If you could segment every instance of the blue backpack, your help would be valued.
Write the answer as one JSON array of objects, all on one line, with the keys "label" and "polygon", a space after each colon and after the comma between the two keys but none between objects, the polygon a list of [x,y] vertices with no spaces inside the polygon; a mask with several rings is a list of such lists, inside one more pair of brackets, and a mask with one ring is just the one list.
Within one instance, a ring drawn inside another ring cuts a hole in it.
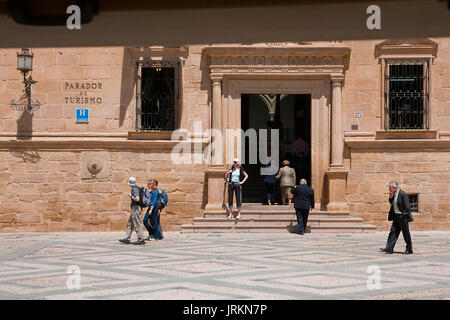
[{"label": "blue backpack", "polygon": [[160,188],[158,188],[158,197],[157,202],[159,210],[160,209],[162,209],[166,207],[168,202],[168,197],[166,191]]},{"label": "blue backpack", "polygon": [[142,204],[139,204],[143,207],[148,207],[150,204],[150,193],[148,189],[141,187],[140,190],[139,194],[141,199],[140,200],[139,202]]}]

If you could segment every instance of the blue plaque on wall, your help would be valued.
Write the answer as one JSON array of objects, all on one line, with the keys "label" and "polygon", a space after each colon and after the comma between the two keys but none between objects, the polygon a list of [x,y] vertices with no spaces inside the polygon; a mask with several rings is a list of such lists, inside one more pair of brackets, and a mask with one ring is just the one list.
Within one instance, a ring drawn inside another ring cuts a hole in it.
[{"label": "blue plaque on wall", "polygon": [[76,109],[76,122],[89,122],[89,110],[87,109]]}]

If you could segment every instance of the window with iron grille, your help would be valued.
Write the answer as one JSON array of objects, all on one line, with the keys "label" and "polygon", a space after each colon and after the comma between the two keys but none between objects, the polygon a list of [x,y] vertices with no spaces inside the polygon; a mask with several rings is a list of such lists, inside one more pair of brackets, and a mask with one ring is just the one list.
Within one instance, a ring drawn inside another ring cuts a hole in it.
[{"label": "window with iron grille", "polygon": [[386,60],[385,67],[385,130],[394,130],[429,129],[429,60],[420,61],[408,60]]},{"label": "window with iron grille", "polygon": [[418,211],[418,194],[410,194],[408,195],[410,207],[411,212],[413,212],[417,213]]},{"label": "window with iron grille", "polygon": [[178,92],[179,88],[178,79],[178,68],[177,64],[166,63],[162,65],[154,65],[147,63],[142,66],[140,72],[140,83],[137,94],[138,96],[136,109],[136,130],[147,131],[147,130],[164,131],[170,131],[175,129],[177,119],[178,101]]}]

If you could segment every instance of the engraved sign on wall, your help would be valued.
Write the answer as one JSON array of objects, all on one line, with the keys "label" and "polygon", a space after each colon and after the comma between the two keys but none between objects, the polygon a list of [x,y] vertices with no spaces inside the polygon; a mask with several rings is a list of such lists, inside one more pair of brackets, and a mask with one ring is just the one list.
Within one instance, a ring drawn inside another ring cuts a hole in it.
[{"label": "engraved sign on wall", "polygon": [[92,105],[97,105],[102,104],[103,100],[102,96],[103,84],[102,82],[64,82],[63,85],[64,92],[72,93],[64,97],[65,104],[74,104],[81,105],[79,104]]}]

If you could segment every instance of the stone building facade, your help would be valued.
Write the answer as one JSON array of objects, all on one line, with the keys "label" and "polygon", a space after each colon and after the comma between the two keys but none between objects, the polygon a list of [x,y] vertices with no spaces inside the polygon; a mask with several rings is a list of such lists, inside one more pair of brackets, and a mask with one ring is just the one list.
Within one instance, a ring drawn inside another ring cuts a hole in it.
[{"label": "stone building facade", "polygon": [[[228,164],[224,154],[222,164],[195,163],[173,164],[172,152],[181,142],[170,138],[175,129],[186,129],[183,146],[201,145],[202,149],[192,149],[199,157],[210,141],[206,129],[241,129],[243,125],[242,107],[245,95],[302,96],[308,100],[307,133],[310,146],[309,180],[316,192],[317,206],[325,210],[347,211],[382,229],[387,228],[388,196],[387,183],[396,179],[418,207],[412,229],[450,230],[450,38],[400,40],[194,45],[179,47],[140,47],[34,48],[32,97],[39,105],[32,111],[14,109],[11,104],[23,94],[23,77],[16,67],[18,49],[1,49],[0,56],[0,226],[1,232],[24,231],[103,231],[124,229],[129,213],[129,187],[126,182],[129,176],[136,176],[140,186],[153,176],[168,193],[170,202],[162,218],[163,230],[180,230],[181,224],[189,222],[204,211],[221,208],[223,175]],[[77,109],[87,109],[90,117],[77,122]],[[233,150],[233,156],[240,156],[239,141]],[[222,143],[225,150],[232,144],[226,138]],[[93,162],[100,171],[92,171]]]}]

